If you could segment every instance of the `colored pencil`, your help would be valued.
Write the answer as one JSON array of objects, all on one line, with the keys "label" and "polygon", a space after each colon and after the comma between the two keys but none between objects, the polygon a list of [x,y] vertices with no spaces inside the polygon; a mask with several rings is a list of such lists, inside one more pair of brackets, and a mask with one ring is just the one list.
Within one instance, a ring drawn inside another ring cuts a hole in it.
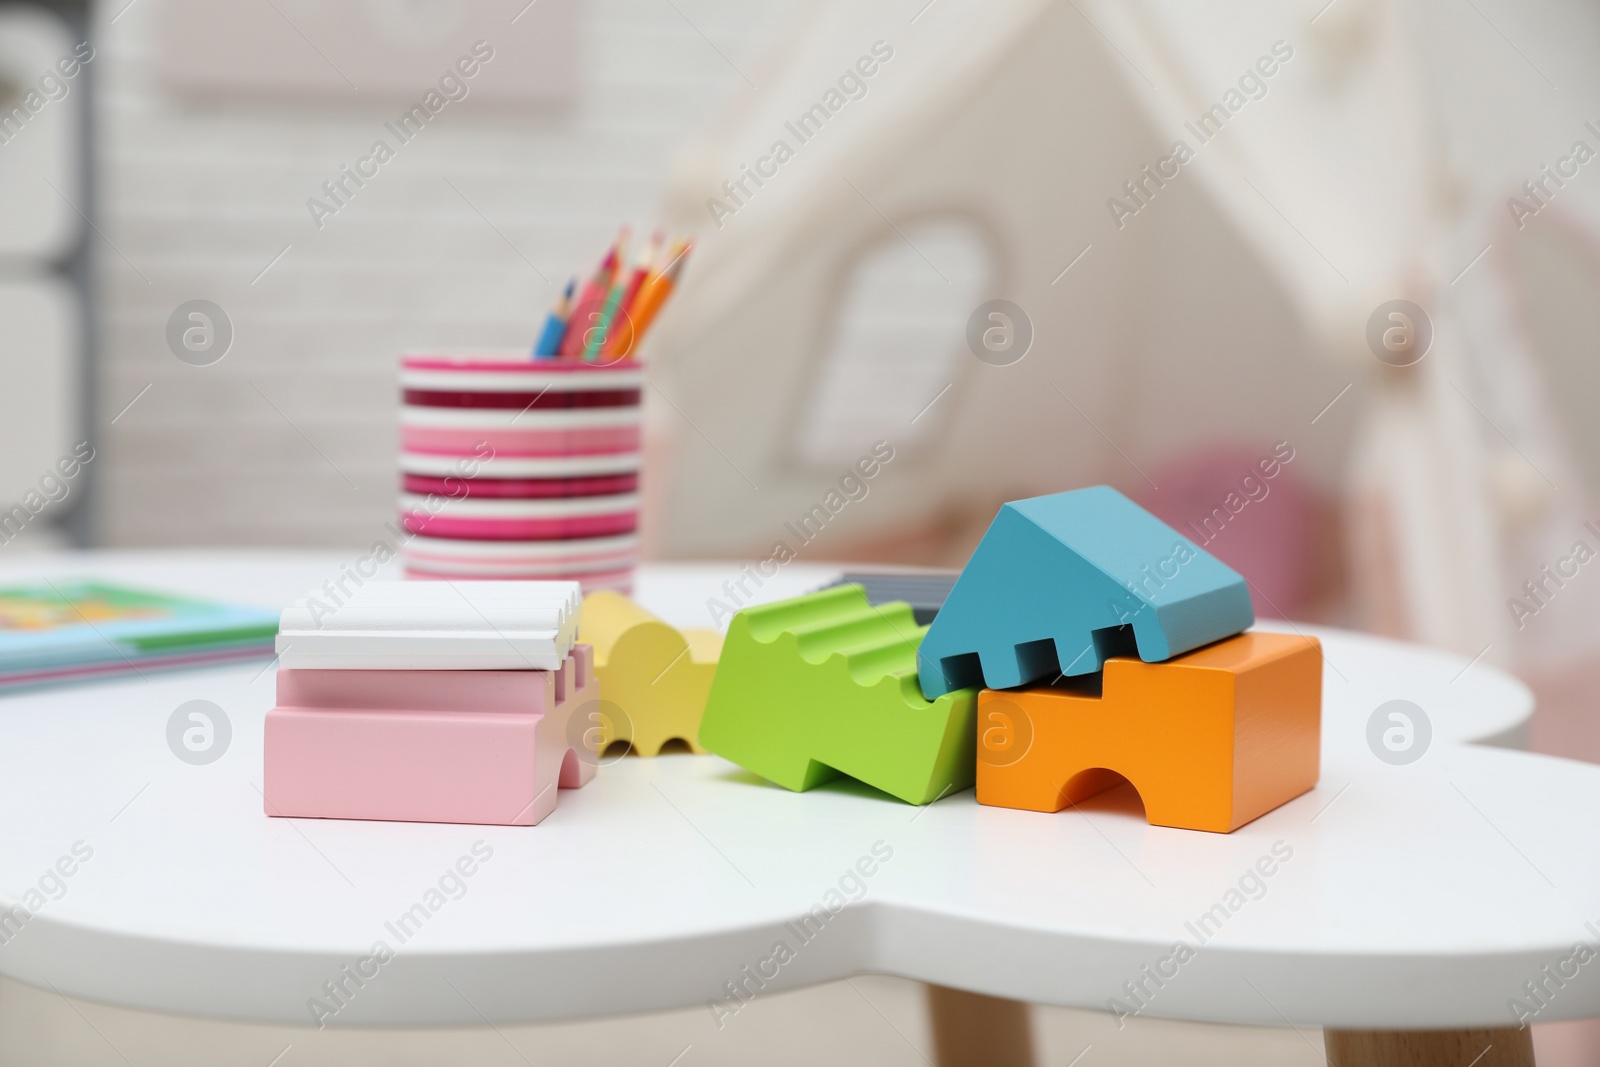
[{"label": "colored pencil", "polygon": [[693,239],[683,242],[674,242],[674,253],[664,268],[652,276],[642,288],[630,316],[633,339],[627,355],[631,358],[637,351],[640,341],[665,302],[674,290],[685,263],[694,246]]},{"label": "colored pencil", "polygon": [[[634,295],[625,301],[623,308],[624,328],[610,332],[603,350],[606,356],[625,356],[634,349],[642,332],[635,317],[644,305],[640,299],[653,288],[665,269],[671,266],[682,254],[686,243],[679,238],[664,249],[658,249],[659,255]],[[659,298],[658,294],[650,298],[652,303]]]},{"label": "colored pencil", "polygon": [[577,279],[574,275],[550,311],[540,336],[535,344],[532,354],[535,358],[556,358],[559,353],[571,311],[573,294],[577,284]]},{"label": "colored pencil", "polygon": [[590,330],[601,311],[613,284],[626,239],[626,228],[610,248],[596,272],[585,284],[574,307],[558,354],[565,357],[581,355],[586,345]]},{"label": "colored pencil", "polygon": [[607,355],[620,355],[630,351],[633,345],[634,333],[630,317],[639,293],[651,275],[662,250],[663,236],[658,230],[641,250],[616,311],[606,317],[602,352]]},{"label": "colored pencil", "polygon": [[585,361],[592,362],[599,356],[616,321],[619,317],[618,310],[622,303],[625,294],[626,286],[620,283],[613,286],[594,328],[589,331],[589,339],[586,343],[583,355]]},{"label": "colored pencil", "polygon": [[623,296],[621,307],[624,313],[631,314],[641,288],[652,274],[663,247],[663,236],[658,230],[644,247],[635,262],[633,273],[628,282],[627,290]]}]

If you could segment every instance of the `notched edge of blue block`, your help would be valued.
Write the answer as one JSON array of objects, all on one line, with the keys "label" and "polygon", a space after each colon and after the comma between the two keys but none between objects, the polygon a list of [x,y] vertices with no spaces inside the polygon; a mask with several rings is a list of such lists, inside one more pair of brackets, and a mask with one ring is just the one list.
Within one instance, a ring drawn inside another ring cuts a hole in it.
[{"label": "notched edge of blue block", "polygon": [[[1136,653],[1147,662],[1159,662],[1245,630],[1255,621],[1247,584],[1238,573],[1113,488],[1098,486],[1003,504],[918,650],[919,681],[927,698],[979,684],[992,688],[1012,688],[1057,673],[1073,676],[1100,671],[1107,655]],[[1121,626],[1131,627],[1131,649],[1120,635]]]}]

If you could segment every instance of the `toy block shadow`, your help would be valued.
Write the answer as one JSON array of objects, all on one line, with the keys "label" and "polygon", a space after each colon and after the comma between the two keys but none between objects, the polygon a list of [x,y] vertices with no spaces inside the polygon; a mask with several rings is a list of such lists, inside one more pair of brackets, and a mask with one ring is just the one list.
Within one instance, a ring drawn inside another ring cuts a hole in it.
[{"label": "toy block shadow", "polygon": [[577,644],[559,671],[497,670],[434,671],[289,669],[277,672],[277,705],[265,716],[265,813],[273,816],[508,825],[535,825],[556,808],[559,789],[578,788],[594,778],[599,753],[584,748],[583,715],[598,699],[591,648]]},{"label": "toy block shadow", "polygon": [[597,591],[584,598],[581,638],[594,647],[595,669],[604,698],[596,718],[601,752],[616,742],[625,742],[640,756],[656,756],[670,740],[683,740],[694,752],[704,752],[698,741],[700,723],[722,647],[722,635],[710,630],[680,631],[664,623],[626,597],[611,591]]},{"label": "toy block shadow", "polygon": [[1158,662],[1247,629],[1255,620],[1244,578],[1117,491],[1099,486],[1004,504],[935,617],[917,655],[922,692],[930,699],[963,687],[1014,688],[1059,675],[1070,677],[1098,672],[1109,655],[1121,654],[1130,638],[1141,660]]},{"label": "toy block shadow", "polygon": [[931,702],[923,700],[916,679],[915,650],[925,631],[915,624],[909,604],[870,605],[860,586],[840,586],[782,602],[745,609],[731,623],[700,729],[700,744],[752,772],[791,790],[805,791],[843,774],[912,804],[924,804],[972,785],[975,771],[973,721],[976,691],[956,691]]},{"label": "toy block shadow", "polygon": [[1228,833],[1313,788],[1320,773],[1321,649],[1315,637],[1249,632],[1159,664],[1112,657],[1105,666],[1102,692],[1096,695],[1092,679],[1075,679],[1064,685],[1015,691],[982,690],[978,702],[977,798],[980,804],[1045,812],[1056,812],[1127,779],[1139,794],[1150,824]]}]

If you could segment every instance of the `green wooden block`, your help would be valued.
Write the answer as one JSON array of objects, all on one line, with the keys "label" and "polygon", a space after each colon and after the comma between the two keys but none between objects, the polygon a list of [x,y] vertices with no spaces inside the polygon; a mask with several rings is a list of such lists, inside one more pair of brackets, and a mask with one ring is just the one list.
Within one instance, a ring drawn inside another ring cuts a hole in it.
[{"label": "green wooden block", "polygon": [[898,602],[872,607],[860,585],[846,585],[742,611],[731,621],[700,728],[700,745],[752,772],[792,790],[804,791],[844,774],[912,804],[924,804],[973,785],[975,776],[975,688],[952,691],[930,702],[921,695],[915,654],[927,628],[916,625],[910,605]]}]

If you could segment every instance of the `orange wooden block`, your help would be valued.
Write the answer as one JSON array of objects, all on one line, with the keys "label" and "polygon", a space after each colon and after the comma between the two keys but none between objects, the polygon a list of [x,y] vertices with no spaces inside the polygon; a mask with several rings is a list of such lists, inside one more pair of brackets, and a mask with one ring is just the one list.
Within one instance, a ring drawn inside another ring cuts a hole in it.
[{"label": "orange wooden block", "polygon": [[[1320,774],[1321,651],[1316,638],[1272,633],[1244,633],[1158,664],[1120,657],[1108,659],[1102,675],[1061,685],[1017,690],[981,690],[978,701],[977,799],[981,804],[1046,812],[1058,811],[1127,779],[1140,795],[1150,824],[1228,833],[1313,788]],[[1091,690],[1095,679],[1104,685],[1101,694]]]}]

